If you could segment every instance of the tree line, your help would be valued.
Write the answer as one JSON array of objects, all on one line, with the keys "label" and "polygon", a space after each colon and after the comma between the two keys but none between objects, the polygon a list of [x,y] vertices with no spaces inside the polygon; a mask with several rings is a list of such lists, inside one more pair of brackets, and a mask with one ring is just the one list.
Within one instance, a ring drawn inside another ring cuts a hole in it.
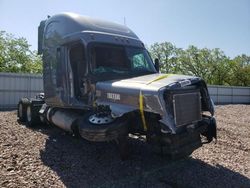
[{"label": "tree line", "polygon": [[[178,48],[170,42],[164,42],[162,43],[155,43],[148,48],[150,53],[153,58],[158,58],[160,62],[161,72],[164,73],[170,73],[192,75],[202,77],[208,84],[221,85],[250,86],[250,56],[243,54],[232,59],[227,56],[218,48],[212,49],[204,48],[200,49],[192,45],[185,49]],[[25,38],[21,37],[17,37],[4,31],[0,31],[0,72],[33,73],[42,73],[42,58],[38,55],[36,51],[31,51],[30,46]]]},{"label": "tree line", "polygon": [[42,60],[40,56],[39,55],[38,56],[36,51],[32,51],[30,50],[30,46],[25,38],[21,37],[15,37],[14,35],[7,33],[4,31],[0,31],[0,72],[5,72],[26,73],[41,73],[42,71]]},{"label": "tree line", "polygon": [[192,75],[202,77],[208,84],[219,85],[250,86],[250,56],[243,54],[236,57],[232,59],[225,55],[223,51],[218,48],[212,49],[204,48],[200,49],[192,45],[185,49],[178,48],[170,42],[165,42],[163,43],[155,43],[149,47],[149,51],[152,57],[159,59],[161,68],[161,72],[166,73],[171,73]]}]

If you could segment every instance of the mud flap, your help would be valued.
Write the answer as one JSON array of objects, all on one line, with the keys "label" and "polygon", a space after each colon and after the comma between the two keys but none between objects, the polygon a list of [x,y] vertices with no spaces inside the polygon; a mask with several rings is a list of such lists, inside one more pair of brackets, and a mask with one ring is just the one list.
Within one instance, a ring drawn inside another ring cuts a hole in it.
[{"label": "mud flap", "polygon": [[208,129],[207,132],[207,136],[206,134],[208,142],[208,143],[212,141],[214,137],[215,141],[216,144],[217,140],[217,126],[216,121],[214,117],[211,117],[209,125],[207,129]]}]

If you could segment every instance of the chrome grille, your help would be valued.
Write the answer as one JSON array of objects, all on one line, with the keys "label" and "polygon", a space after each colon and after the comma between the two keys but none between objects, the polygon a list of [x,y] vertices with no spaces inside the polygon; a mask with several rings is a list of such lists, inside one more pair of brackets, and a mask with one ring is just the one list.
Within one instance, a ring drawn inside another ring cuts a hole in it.
[{"label": "chrome grille", "polygon": [[173,97],[173,105],[175,122],[176,126],[180,126],[190,124],[197,121],[201,120],[201,106],[200,93],[198,92],[190,92],[192,93],[174,94]]}]

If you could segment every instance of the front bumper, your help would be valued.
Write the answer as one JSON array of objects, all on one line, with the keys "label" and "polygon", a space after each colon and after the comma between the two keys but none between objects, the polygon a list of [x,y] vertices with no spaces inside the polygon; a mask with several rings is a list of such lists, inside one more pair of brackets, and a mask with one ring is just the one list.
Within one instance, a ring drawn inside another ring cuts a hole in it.
[{"label": "front bumper", "polygon": [[[216,121],[214,117],[208,117],[206,116],[194,126],[187,126],[185,131],[180,132],[182,133],[172,134],[164,134],[163,132],[157,140],[158,144],[162,149],[164,153],[170,155],[172,159],[173,158],[186,156],[190,155],[193,151],[202,146],[203,144],[211,142],[214,139],[212,138],[217,139],[216,126]],[[202,141],[201,136],[201,135],[205,137],[207,141]]]}]

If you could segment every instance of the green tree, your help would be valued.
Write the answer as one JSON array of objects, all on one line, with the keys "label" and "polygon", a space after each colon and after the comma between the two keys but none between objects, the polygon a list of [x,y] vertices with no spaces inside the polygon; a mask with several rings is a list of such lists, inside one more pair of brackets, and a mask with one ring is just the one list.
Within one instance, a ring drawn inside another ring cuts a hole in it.
[{"label": "green tree", "polygon": [[181,51],[183,51],[179,48],[176,48],[172,43],[168,42],[163,42],[165,43],[156,43],[150,46],[149,50],[153,58],[158,58],[160,62],[161,70],[163,73],[172,72],[172,73],[176,73],[180,72],[178,61],[178,57]]},{"label": "green tree", "polygon": [[250,86],[250,56],[248,56],[244,54],[241,55],[236,57],[232,60],[231,61],[233,72],[233,73],[230,80],[232,85],[245,86]]},{"label": "green tree", "polygon": [[166,72],[186,74],[201,77],[209,84],[220,85],[229,85],[250,86],[250,57],[244,54],[233,59],[231,59],[224,54],[224,52],[217,48],[213,49],[204,48],[200,49],[192,45],[185,50],[178,48],[172,44],[168,42],[162,43],[156,43],[150,46],[149,50],[153,58],[158,58],[161,63],[161,72],[166,73]]},{"label": "green tree", "polygon": [[179,61],[181,72],[185,74],[198,76],[203,78],[206,79],[209,71],[209,66],[210,56],[210,51],[207,49],[205,49],[201,50],[194,46],[189,46],[187,50],[183,50],[179,57]]},{"label": "green tree", "polygon": [[11,34],[9,34],[4,31],[0,31],[0,72],[10,72],[37,73],[41,73],[42,71],[42,62],[41,58],[37,53],[36,51],[33,51],[29,50],[30,46],[25,38],[21,37],[22,38],[17,38],[15,37]]},{"label": "green tree", "polygon": [[211,58],[210,67],[210,74],[208,78],[208,82],[209,84],[220,85],[231,85],[230,80],[231,75],[233,74],[232,65],[230,62],[230,59],[224,53],[224,52],[217,48],[216,49],[212,49],[210,54]]}]

